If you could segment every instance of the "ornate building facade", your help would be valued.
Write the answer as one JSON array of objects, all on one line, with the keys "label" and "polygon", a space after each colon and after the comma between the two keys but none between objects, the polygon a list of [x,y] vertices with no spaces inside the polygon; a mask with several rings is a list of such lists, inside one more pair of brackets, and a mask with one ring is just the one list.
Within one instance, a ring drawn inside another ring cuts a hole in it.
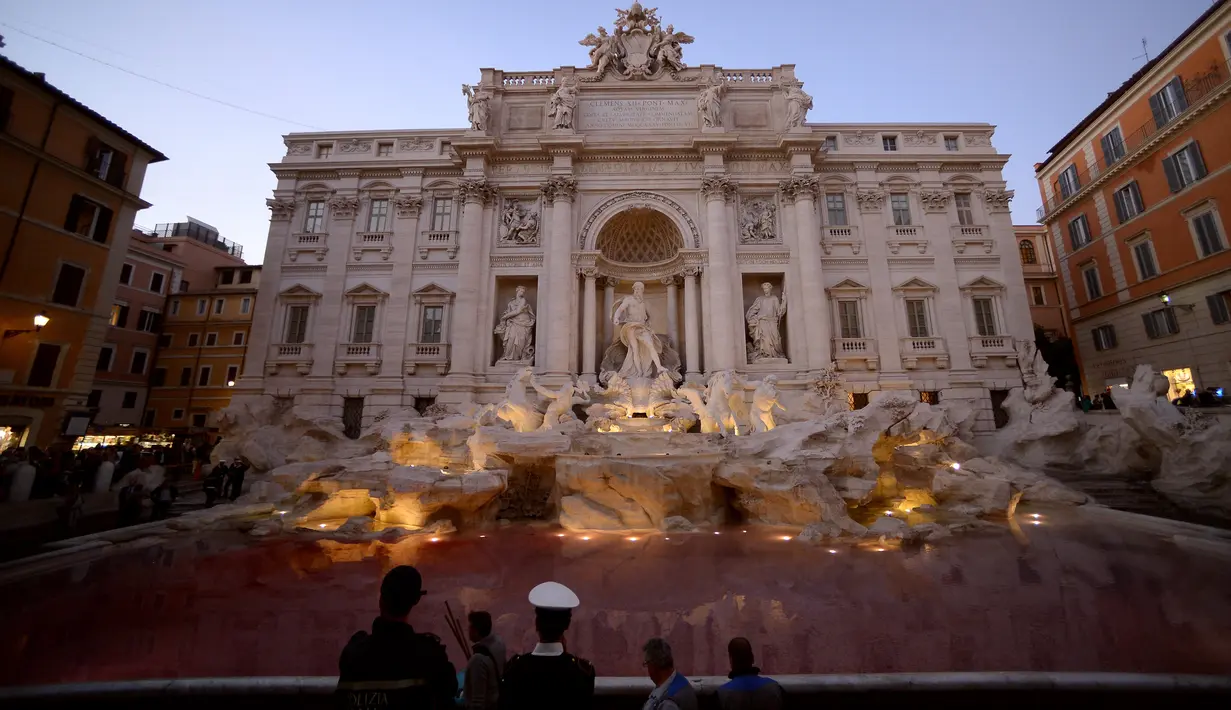
[{"label": "ornate building facade", "polygon": [[278,179],[251,344],[236,395],[288,397],[321,416],[341,416],[353,427],[391,407],[498,400],[514,372],[531,366],[543,381],[604,381],[641,346],[629,342],[626,301],[635,291],[665,369],[678,381],[732,368],[750,382],[776,374],[785,397],[803,390],[814,373],[836,362],[856,407],[886,391],[913,391],[925,399],[965,399],[977,406],[981,428],[992,428],[992,399],[1020,382],[1013,341],[1032,337],[1029,308],[1001,170],[1009,158],[993,148],[991,124],[825,124],[806,121],[812,103],[791,64],[753,71],[683,63],[683,46],[693,40],[636,5],[620,14],[612,32],[587,36],[590,64],[537,73],[483,69],[477,86],[464,86],[471,127],[451,131],[290,133],[284,159],[270,166]]}]

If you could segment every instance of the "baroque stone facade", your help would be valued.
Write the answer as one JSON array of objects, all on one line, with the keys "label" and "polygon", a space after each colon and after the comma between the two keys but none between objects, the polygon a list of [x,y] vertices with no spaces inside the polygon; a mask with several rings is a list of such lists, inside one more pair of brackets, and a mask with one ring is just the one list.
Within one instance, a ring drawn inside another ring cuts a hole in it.
[{"label": "baroque stone facade", "polygon": [[[652,10],[642,17],[621,13],[614,31],[584,38],[590,65],[521,74],[486,68],[458,101],[471,127],[440,131],[294,133],[285,137],[288,153],[273,169],[276,176],[264,279],[240,396],[288,396],[318,415],[371,419],[389,407],[497,401],[513,372],[529,364],[546,384],[574,374],[595,383],[604,354],[620,337],[611,317],[618,304],[642,282],[650,329],[681,358],[681,375],[693,382],[727,368],[753,377],[775,374],[784,400],[801,395],[814,375],[836,361],[856,406],[890,392],[975,401],[981,428],[992,429],[991,393],[1020,381],[1013,341],[1033,335],[1002,170],[1007,158],[992,147],[990,124],[850,124],[809,122],[809,110],[830,117],[832,106],[815,105],[791,65],[749,70],[683,62],[691,37],[660,23]],[[766,286],[782,303],[778,358],[758,357],[748,313]],[[507,359],[501,318],[518,297],[534,315],[530,343],[517,342],[518,363]]]}]

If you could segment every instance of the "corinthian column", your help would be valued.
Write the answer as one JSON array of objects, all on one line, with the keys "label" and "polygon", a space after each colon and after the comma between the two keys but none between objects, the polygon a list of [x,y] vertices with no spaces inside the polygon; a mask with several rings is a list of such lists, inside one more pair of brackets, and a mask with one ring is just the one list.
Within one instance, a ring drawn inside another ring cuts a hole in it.
[{"label": "corinthian column", "polygon": [[732,271],[732,242],[726,218],[726,203],[734,196],[735,186],[725,174],[703,178],[701,188],[706,200],[709,262],[712,284],[709,295],[710,312],[708,320],[714,352],[707,354],[707,371],[733,369],[735,362],[735,342],[732,325],[734,309],[731,290],[736,286],[724,282]]},{"label": "corinthian column", "polygon": [[603,313],[604,347],[607,347],[614,339],[614,325],[611,320],[611,315],[614,308],[614,295],[617,279],[607,276],[604,280],[604,304]]},{"label": "corinthian column", "polygon": [[454,325],[451,337],[450,375],[470,376],[476,373],[481,328],[475,316],[479,311],[479,299],[482,260],[481,239],[484,207],[495,192],[484,178],[463,180],[458,184],[464,203],[459,240],[457,292],[455,307],[456,318],[450,319]]},{"label": "corinthian column", "polygon": [[780,187],[786,200],[794,202],[798,255],[801,275],[799,301],[795,301],[795,307],[803,306],[807,352],[807,365],[810,370],[817,370],[827,366],[832,360],[830,354],[830,325],[821,270],[821,252],[815,210],[815,198],[819,191],[819,180],[813,176],[799,176],[781,182]]},{"label": "corinthian column", "polygon": [[576,180],[570,177],[552,177],[543,188],[544,193],[552,199],[552,218],[551,241],[547,248],[545,270],[550,283],[548,300],[545,308],[547,341],[545,367],[548,375],[567,376],[570,372],[569,360],[571,327],[575,327],[570,317],[575,279],[571,267],[572,246],[574,237],[572,226],[572,205],[576,189]]},{"label": "corinthian column", "polygon": [[699,381],[701,375],[699,349],[700,342],[699,327],[699,305],[697,281],[698,269],[694,268],[688,268],[683,272],[684,286],[685,316],[685,363],[687,379],[691,381]]},{"label": "corinthian column", "polygon": [[662,283],[666,285],[667,305],[667,333],[678,353],[680,345],[678,324],[677,287],[677,276],[673,276],[662,278]]},{"label": "corinthian column", "polygon": [[591,268],[580,271],[584,279],[582,349],[582,378],[589,383],[593,383],[597,381],[595,376],[596,368],[595,364],[597,331],[596,312],[597,308],[596,295],[596,281],[597,271]]}]

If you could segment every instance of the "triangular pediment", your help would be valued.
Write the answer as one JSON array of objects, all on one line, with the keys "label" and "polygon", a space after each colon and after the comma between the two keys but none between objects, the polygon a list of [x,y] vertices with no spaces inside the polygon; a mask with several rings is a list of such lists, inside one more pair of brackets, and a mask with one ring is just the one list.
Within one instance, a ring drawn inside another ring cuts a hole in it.
[{"label": "triangular pediment", "polygon": [[894,287],[894,290],[929,290],[934,291],[938,290],[936,286],[918,277],[913,277]]},{"label": "triangular pediment", "polygon": [[455,293],[433,282],[432,282],[413,292],[412,295],[421,297],[426,296],[454,296]]},{"label": "triangular pediment", "polygon": [[960,288],[963,290],[979,289],[1000,290],[1004,290],[1004,285],[986,276],[980,276]]},{"label": "triangular pediment", "polygon": [[310,298],[320,298],[321,294],[301,284],[296,283],[280,292],[279,296],[285,298],[289,297]]},{"label": "triangular pediment", "polygon": [[847,278],[828,288],[829,291],[842,290],[867,290],[868,287],[850,278]]},{"label": "triangular pediment", "polygon": [[388,297],[387,293],[375,287],[368,283],[364,282],[346,291],[345,295],[349,297]]}]

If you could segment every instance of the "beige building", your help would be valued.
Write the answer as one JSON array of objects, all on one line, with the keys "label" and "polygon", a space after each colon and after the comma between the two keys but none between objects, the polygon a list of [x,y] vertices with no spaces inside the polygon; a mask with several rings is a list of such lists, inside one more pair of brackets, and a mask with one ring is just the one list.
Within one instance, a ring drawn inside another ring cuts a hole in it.
[{"label": "beige building", "polygon": [[[467,94],[470,127],[449,130],[347,131],[287,135],[287,156],[271,166],[278,183],[269,202],[272,216],[249,353],[239,387],[243,395],[288,397],[320,416],[340,416],[351,431],[387,408],[498,400],[514,372],[531,366],[546,383],[572,377],[605,384],[627,356],[621,307],[633,294],[661,348],[659,370],[690,381],[730,368],[752,381],[777,374],[784,392],[799,392],[832,361],[842,369],[854,407],[887,392],[970,401],[979,411],[980,428],[992,428],[992,402],[1020,383],[1013,341],[1032,337],[1030,313],[1002,169],[1008,158],[992,146],[994,127],[985,123],[907,124],[818,123],[807,120],[812,104],[793,65],[748,70],[682,62],[687,35],[665,33],[654,12],[635,6],[617,20],[618,32],[584,40],[592,47],[589,66],[530,72],[483,69]],[[585,63],[570,41],[560,49]],[[633,370],[656,372],[642,361]]]},{"label": "beige building", "polygon": [[1024,274],[1032,324],[1043,330],[1050,338],[1070,337],[1065,318],[1065,307],[1055,259],[1046,228],[1041,225],[1014,225],[1018,246],[1018,252]]}]

